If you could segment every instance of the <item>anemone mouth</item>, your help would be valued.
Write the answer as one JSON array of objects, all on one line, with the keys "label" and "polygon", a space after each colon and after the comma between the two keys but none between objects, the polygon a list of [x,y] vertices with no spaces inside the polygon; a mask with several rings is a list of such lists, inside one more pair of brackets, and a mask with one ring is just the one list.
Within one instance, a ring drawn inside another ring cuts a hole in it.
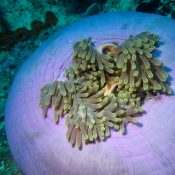
[{"label": "anemone mouth", "polygon": [[65,70],[66,81],[56,81],[50,84],[45,85],[41,90],[41,96],[40,105],[43,110],[43,116],[47,116],[47,110],[51,105],[55,110],[54,119],[57,124],[60,117],[67,114],[65,123],[68,127],[67,138],[72,145],[76,145],[81,149],[83,142],[94,142],[98,140],[104,141],[108,137],[110,137],[111,129],[119,130],[121,133],[125,133],[125,128],[128,122],[137,123],[137,117],[134,115],[143,113],[141,106],[148,95],[156,96],[161,93],[171,94],[171,89],[167,83],[168,74],[163,69],[163,64],[158,60],[153,57],[152,52],[155,51],[159,41],[159,37],[156,35],[148,32],[144,32],[135,36],[131,36],[121,44],[108,43],[100,46],[96,49],[90,38],[86,39],[81,39],[73,44],[73,57],[71,66]]}]

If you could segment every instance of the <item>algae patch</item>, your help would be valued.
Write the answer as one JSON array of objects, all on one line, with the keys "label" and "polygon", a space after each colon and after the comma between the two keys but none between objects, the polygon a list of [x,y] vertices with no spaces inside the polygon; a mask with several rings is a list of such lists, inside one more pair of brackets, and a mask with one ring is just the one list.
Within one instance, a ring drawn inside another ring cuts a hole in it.
[{"label": "algae patch", "polygon": [[137,123],[137,119],[136,115],[143,112],[141,106],[147,96],[151,94],[155,96],[162,93],[171,94],[171,89],[167,83],[168,74],[163,68],[163,64],[158,59],[154,58],[152,53],[156,50],[160,38],[156,35],[148,32],[144,32],[135,36],[131,36],[121,44],[113,44],[111,43],[103,45],[97,50],[90,38],[77,41],[73,46],[73,58],[71,66],[65,70],[65,75],[67,78],[67,82],[58,81],[45,85],[41,90],[41,95],[40,106],[43,111],[43,116],[46,117],[48,108],[52,106],[55,110],[54,118],[56,123],[58,123],[60,116],[66,115],[66,119],[65,122],[68,127],[66,137],[73,146],[76,145],[81,149],[83,142],[94,142],[97,140],[104,140],[108,137],[110,137],[111,129],[118,130],[122,133],[125,133],[125,127],[128,122]]}]

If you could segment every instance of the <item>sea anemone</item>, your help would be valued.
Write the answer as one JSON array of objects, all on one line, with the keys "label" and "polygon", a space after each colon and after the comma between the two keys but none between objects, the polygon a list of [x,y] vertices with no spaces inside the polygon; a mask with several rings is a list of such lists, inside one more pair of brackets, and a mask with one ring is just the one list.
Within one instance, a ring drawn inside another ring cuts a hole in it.
[{"label": "sea anemone", "polygon": [[40,105],[43,110],[43,115],[46,116],[49,107],[53,106],[55,110],[54,119],[57,124],[59,117],[68,114],[65,122],[68,126],[67,137],[72,145],[76,144],[80,148],[82,144],[82,137],[84,141],[93,141],[98,139],[103,140],[110,135],[110,129],[114,128],[124,133],[124,128],[127,122],[137,123],[137,119],[133,116],[142,111],[141,106],[141,97],[142,101],[150,94],[154,96],[164,93],[171,94],[171,89],[166,82],[169,74],[163,70],[163,63],[153,57],[152,52],[155,51],[159,38],[157,35],[147,32],[143,32],[136,36],[131,36],[123,43],[121,45],[107,44],[100,46],[101,49],[100,54],[94,47],[94,43],[89,39],[83,39],[73,44],[73,60],[70,68],[66,69],[65,74],[68,80],[64,82],[60,81],[55,81],[45,86],[41,90],[41,98]]},{"label": "sea anemone", "polygon": [[[175,148],[174,108],[175,98],[173,93],[175,89],[175,83],[174,79],[175,71],[174,47],[175,43],[175,37],[173,32],[175,28],[174,20],[157,15],[138,13],[115,13],[111,14],[105,14],[89,17],[67,27],[57,32],[39,47],[35,53],[23,64],[14,81],[7,101],[5,113],[5,122],[8,141],[13,155],[21,168],[26,175],[54,175],[58,174],[65,175],[69,174],[74,175],[84,174],[109,175],[117,174],[121,175],[156,174],[162,175],[174,173]],[[79,149],[72,147],[76,145]]]}]

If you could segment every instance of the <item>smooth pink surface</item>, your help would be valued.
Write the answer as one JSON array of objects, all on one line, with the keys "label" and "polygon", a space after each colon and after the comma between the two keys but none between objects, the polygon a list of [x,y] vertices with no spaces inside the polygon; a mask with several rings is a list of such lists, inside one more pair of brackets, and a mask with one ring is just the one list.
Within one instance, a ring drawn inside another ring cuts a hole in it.
[{"label": "smooth pink surface", "polygon": [[160,100],[149,100],[143,107],[147,113],[140,117],[140,121],[143,126],[139,127],[129,123],[127,130],[127,135],[122,135],[118,132],[112,133],[112,137],[103,142],[94,144],[84,145],[82,150],[80,151],[69,144],[65,136],[67,128],[64,124],[64,119],[61,119],[58,125],[54,124],[53,119],[53,109],[49,110],[48,118],[43,119],[41,115],[41,110],[38,104],[40,99],[40,88],[44,85],[57,79],[61,80],[65,79],[63,75],[64,69],[70,64],[72,52],[72,44],[77,40],[84,37],[91,37],[97,46],[101,43],[105,43],[109,41],[114,41],[121,42],[131,34],[134,35],[144,31],[149,31],[160,35],[162,44],[159,48],[161,52],[159,59],[172,70],[168,73],[172,76],[171,86],[174,91],[175,89],[175,37],[174,33],[175,29],[175,21],[167,18],[156,15],[137,13],[118,13],[114,14],[108,14],[90,17],[72,25],[56,33],[46,42],[23,64],[16,77],[12,86],[6,107],[5,118],[6,130],[8,139],[12,153],[26,175],[117,175],[172,175],[175,171],[175,111],[175,96],[162,96]]}]

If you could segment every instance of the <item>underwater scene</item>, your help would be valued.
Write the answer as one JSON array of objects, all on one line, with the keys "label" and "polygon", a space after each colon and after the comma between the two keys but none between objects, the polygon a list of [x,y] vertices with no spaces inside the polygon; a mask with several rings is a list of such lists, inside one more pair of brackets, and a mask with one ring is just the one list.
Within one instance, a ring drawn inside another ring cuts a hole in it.
[{"label": "underwater scene", "polygon": [[0,7],[0,175],[149,175],[175,175],[175,169],[175,79],[175,0],[15,0],[0,0]]}]

